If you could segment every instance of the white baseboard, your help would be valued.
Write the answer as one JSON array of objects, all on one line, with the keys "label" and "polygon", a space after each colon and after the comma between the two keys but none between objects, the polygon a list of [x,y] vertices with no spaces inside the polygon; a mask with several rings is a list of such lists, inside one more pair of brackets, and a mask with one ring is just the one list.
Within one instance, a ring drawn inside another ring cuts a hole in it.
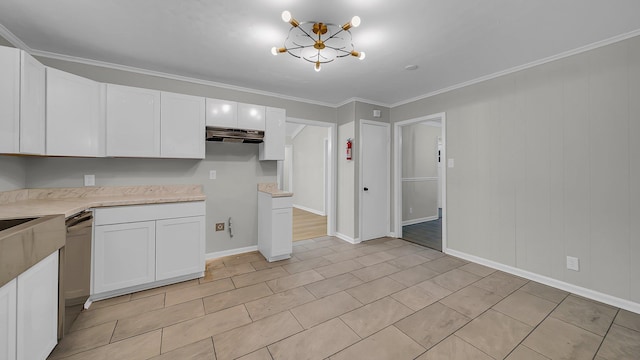
[{"label": "white baseboard", "polygon": [[361,242],[359,238],[353,238],[343,234],[336,232],[334,236],[342,240],[343,240],[352,244],[357,244]]},{"label": "white baseboard", "polygon": [[322,211],[317,210],[302,206],[301,205],[293,204],[292,206],[301,210],[302,210],[321,216],[326,216],[326,213]]},{"label": "white baseboard", "polygon": [[436,216],[427,217],[416,219],[403,221],[402,224],[404,226],[416,224],[430,221],[436,220],[439,218],[436,214]]},{"label": "white baseboard", "polygon": [[444,252],[449,255],[457,257],[496,269],[559,289],[597,301],[627,310],[636,313],[640,313],[640,304],[635,302],[613,296],[562,281],[538,274],[486,259],[447,248]]},{"label": "white baseboard", "polygon": [[253,246],[246,247],[233,249],[216,252],[209,253],[205,254],[206,261],[207,260],[208,260],[234,255],[250,252],[257,251],[258,249],[257,245]]}]

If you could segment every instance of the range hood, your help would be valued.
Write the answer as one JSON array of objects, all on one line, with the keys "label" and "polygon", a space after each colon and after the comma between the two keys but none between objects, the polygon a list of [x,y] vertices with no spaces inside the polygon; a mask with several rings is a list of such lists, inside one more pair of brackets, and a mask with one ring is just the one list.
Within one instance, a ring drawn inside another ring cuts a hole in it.
[{"label": "range hood", "polygon": [[256,130],[250,130],[226,128],[208,127],[206,129],[206,141],[211,141],[237,143],[263,143],[264,131]]}]

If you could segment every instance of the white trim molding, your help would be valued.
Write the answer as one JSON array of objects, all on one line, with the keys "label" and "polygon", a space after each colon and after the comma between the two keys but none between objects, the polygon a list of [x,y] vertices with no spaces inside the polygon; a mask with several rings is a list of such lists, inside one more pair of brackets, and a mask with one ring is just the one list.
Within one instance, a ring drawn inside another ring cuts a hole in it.
[{"label": "white trim molding", "polygon": [[412,178],[402,178],[401,182],[413,182],[432,181],[438,181],[438,177],[414,177]]},{"label": "white trim molding", "polygon": [[338,232],[336,232],[335,235],[335,237],[352,244],[358,244],[361,242],[360,238],[353,238]]},{"label": "white trim molding", "polygon": [[292,206],[295,208],[321,216],[326,216],[326,212],[321,211],[306,207],[301,205],[293,204]]},{"label": "white trim molding", "polygon": [[251,252],[259,250],[256,244],[255,246],[251,246],[247,247],[232,249],[209,253],[205,254],[205,256],[206,260],[210,260],[228,256],[236,255]]},{"label": "white trim molding", "polygon": [[437,214],[436,216],[433,216],[416,219],[410,220],[406,220],[402,222],[402,226],[405,226],[412,225],[424,222],[433,221],[438,219],[439,218]]},{"label": "white trim molding", "polygon": [[593,290],[558,280],[545,276],[507,265],[458,251],[442,247],[445,253],[449,255],[453,256],[479,264],[499,270],[534,281],[556,288],[600,302],[624,309],[636,313],[640,313],[640,304],[631,301],[606,294]]}]

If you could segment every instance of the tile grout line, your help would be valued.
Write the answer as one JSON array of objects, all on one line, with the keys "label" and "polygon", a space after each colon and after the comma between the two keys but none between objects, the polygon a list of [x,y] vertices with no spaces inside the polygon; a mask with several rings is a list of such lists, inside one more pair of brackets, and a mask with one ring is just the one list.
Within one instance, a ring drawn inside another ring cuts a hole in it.
[{"label": "tile grout line", "polygon": [[609,333],[609,332],[614,324],[615,320],[617,316],[620,311],[620,309],[618,309],[613,317],[611,322],[605,333],[602,337],[602,339],[599,345],[594,354],[593,359],[596,357],[606,338]]},{"label": "tile grout line", "polygon": [[[518,347],[521,345],[530,348],[523,344],[526,339],[533,334],[538,327],[546,320],[550,317],[553,312],[563,303],[566,298],[565,296],[565,299],[564,299],[558,303],[556,305],[537,325],[533,327],[533,329],[514,347],[514,349],[507,354],[507,357]],[[537,353],[539,353],[538,352],[532,349],[531,350],[533,351]],[[546,357],[548,357],[546,355],[542,354],[540,354]]]}]

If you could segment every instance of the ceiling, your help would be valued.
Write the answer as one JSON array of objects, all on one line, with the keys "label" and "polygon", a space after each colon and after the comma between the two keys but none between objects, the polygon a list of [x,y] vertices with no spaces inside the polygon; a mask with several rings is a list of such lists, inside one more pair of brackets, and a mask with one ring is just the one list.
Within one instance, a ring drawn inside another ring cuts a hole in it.
[{"label": "ceiling", "polygon": [[[333,106],[352,99],[367,100],[376,104],[392,106],[404,101],[625,34],[640,30],[640,0],[385,0],[297,1],[291,0],[250,1],[192,0],[0,0],[0,35],[20,47],[37,55],[76,57],[215,82]],[[362,25],[351,30],[355,47],[367,54],[365,61],[347,57],[326,65],[316,74],[311,64],[285,54],[275,57],[270,54],[271,46],[281,46],[290,27],[279,18],[282,10],[288,10],[300,21],[319,21],[342,24],[355,15],[361,16]],[[412,64],[418,65],[418,70],[408,71],[403,68]]]}]

